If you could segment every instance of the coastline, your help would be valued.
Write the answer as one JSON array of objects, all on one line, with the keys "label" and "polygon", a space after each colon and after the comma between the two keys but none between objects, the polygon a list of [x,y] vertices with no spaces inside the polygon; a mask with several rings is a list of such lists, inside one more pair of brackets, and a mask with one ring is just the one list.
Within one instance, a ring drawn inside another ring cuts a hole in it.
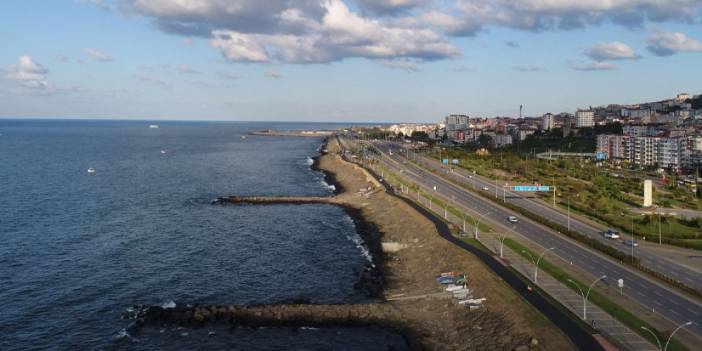
[{"label": "coastline", "polygon": [[[411,349],[513,349],[533,346],[537,336],[538,349],[565,350],[574,348],[564,336],[540,319],[530,321],[532,314],[522,300],[498,280],[486,275],[492,274],[475,258],[444,240],[438,235],[435,223],[393,195],[381,191],[366,197],[347,190],[379,185],[368,172],[354,164],[343,161],[337,153],[339,148],[336,140],[332,139],[327,151],[314,158],[313,169],[323,172],[330,185],[338,188],[333,196],[320,198],[319,202],[341,206],[353,221],[357,232],[364,241],[375,264],[375,273],[359,276],[360,287],[381,301],[350,305],[276,305],[252,306],[200,306],[165,309],[158,306],[140,306],[130,331],[137,331],[143,325],[160,325],[201,326],[205,323],[225,323],[236,326],[266,325],[305,326],[330,326],[334,325],[375,326],[394,331],[403,336]],[[489,298],[489,308],[474,312],[452,302],[435,282],[435,275],[448,269],[470,273],[471,287],[479,297],[483,295]],[[383,252],[383,243],[396,243],[402,248],[397,251]],[[258,203],[273,204],[276,198],[271,196]],[[309,199],[300,198],[300,203],[310,203]],[[294,203],[295,199],[286,199],[286,203]]]}]

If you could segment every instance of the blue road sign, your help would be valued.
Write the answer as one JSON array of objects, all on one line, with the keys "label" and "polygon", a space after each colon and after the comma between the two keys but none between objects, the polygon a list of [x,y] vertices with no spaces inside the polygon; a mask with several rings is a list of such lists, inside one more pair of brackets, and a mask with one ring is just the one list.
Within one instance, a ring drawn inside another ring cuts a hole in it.
[{"label": "blue road sign", "polygon": [[514,186],[512,191],[521,192],[549,192],[550,190],[550,186]]},{"label": "blue road sign", "polygon": [[444,164],[448,164],[449,162],[449,160],[447,159],[443,159],[442,162]]}]

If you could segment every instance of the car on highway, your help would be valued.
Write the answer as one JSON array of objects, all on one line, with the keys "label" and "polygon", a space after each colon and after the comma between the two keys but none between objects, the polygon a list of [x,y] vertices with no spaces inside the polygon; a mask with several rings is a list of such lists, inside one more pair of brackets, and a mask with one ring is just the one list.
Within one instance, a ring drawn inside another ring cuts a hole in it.
[{"label": "car on highway", "polygon": [[489,189],[486,185],[485,187],[483,187],[484,192],[485,191],[489,191]]},{"label": "car on highway", "polygon": [[602,232],[602,234],[605,238],[610,239],[616,239],[620,238],[619,232],[616,230],[610,228],[605,231]]},{"label": "car on highway", "polygon": [[630,246],[631,248],[631,246],[635,247],[639,246],[638,242],[637,242],[633,240],[627,240],[623,242],[626,246]]},{"label": "car on highway", "polygon": [[512,223],[516,223],[518,222],[518,218],[515,216],[509,216],[508,219],[508,221]]}]

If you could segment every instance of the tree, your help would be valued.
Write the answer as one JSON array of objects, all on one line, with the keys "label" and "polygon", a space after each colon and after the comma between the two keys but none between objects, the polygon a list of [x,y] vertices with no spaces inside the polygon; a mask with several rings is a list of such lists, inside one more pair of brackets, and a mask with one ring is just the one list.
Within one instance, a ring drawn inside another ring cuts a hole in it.
[{"label": "tree", "polygon": [[485,134],[481,134],[478,139],[478,144],[482,147],[487,147],[491,144],[492,140],[492,137],[489,135]]},{"label": "tree", "polygon": [[430,142],[430,139],[427,133],[423,131],[413,131],[410,138],[416,141]]}]

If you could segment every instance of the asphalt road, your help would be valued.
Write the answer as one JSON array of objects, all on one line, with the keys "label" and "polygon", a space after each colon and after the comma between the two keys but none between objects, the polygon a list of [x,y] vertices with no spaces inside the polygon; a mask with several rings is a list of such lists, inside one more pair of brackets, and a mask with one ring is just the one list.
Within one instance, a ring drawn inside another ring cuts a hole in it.
[{"label": "asphalt road", "polygon": [[[584,248],[579,244],[550,229],[521,217],[515,231],[546,248],[555,247],[553,253],[562,259],[588,271],[594,276],[606,275],[608,277],[604,283],[616,286],[616,281],[621,278],[625,281],[624,293],[642,305],[651,308],[676,324],[680,324],[690,321],[696,323],[686,329],[702,338],[702,304],[687,298],[642,275],[627,268],[621,264]],[[431,189],[435,186],[438,194],[468,208],[472,208],[479,213],[489,213],[485,216],[495,221],[505,221],[508,216],[517,214],[458,186],[435,174],[423,170],[410,162],[404,163],[402,158],[396,152],[391,156],[388,152],[388,145],[376,145],[383,154],[382,161],[388,166],[398,170],[403,170],[403,174],[414,182],[423,186],[427,189]],[[489,188],[493,194],[495,188]]]},{"label": "asphalt road", "polygon": [[[695,289],[702,290],[702,266],[696,271],[658,254],[644,245],[640,245],[633,250],[634,256],[638,257],[643,265],[672,277]],[[515,192],[505,191],[503,197],[503,184],[497,184],[497,191],[498,197],[539,215],[551,221],[566,227],[568,226],[568,215],[554,209],[537,200],[527,198]],[[631,239],[622,232],[622,240],[610,240],[603,237],[600,233],[608,228],[604,226],[596,227],[570,216],[570,226],[572,230],[586,235],[624,252],[631,253],[631,247],[623,245],[623,240]],[[447,175],[453,179],[471,186],[475,185],[479,189],[488,188],[491,194],[495,194],[495,182],[474,174],[468,170],[453,167],[453,171]],[[418,155],[425,162],[434,169],[442,169],[439,161]]]}]

